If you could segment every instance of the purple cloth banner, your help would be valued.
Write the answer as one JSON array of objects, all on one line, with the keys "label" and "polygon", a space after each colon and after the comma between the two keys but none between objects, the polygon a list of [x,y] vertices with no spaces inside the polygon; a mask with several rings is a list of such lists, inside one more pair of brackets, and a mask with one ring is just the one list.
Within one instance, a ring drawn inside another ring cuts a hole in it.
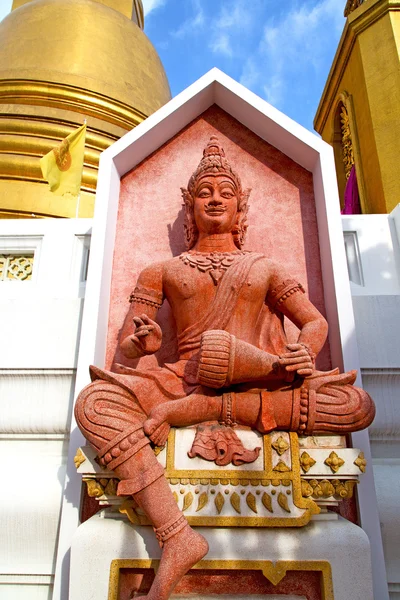
[{"label": "purple cloth banner", "polygon": [[344,207],[341,212],[341,214],[346,215],[357,214],[361,214],[361,209],[358,190],[356,173],[354,164],[351,170],[350,175],[347,181],[344,194]]}]

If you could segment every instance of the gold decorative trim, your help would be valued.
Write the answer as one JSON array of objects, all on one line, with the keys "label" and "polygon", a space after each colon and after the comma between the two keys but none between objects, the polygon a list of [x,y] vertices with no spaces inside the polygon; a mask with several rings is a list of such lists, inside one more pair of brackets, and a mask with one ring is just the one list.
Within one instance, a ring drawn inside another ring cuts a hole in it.
[{"label": "gold decorative trim", "polygon": [[342,138],[342,148],[343,160],[345,171],[345,175],[347,181],[348,179],[355,161],[354,160],[352,137],[349,120],[348,112],[346,106],[342,102],[340,113],[341,132]]},{"label": "gold decorative trim", "polygon": [[[276,586],[283,580],[286,575],[287,571],[316,571],[321,573],[321,590],[323,600],[334,600],[332,569],[329,561],[322,560],[308,561],[278,561],[275,563],[265,560],[201,560],[191,570],[227,570],[231,571],[242,570],[250,571],[252,570],[261,571],[266,579]],[[159,564],[159,559],[115,559],[111,561],[109,583],[108,600],[119,600],[119,595],[120,575],[121,569],[153,569],[157,571]]]},{"label": "gold decorative trim", "polygon": [[[206,493],[208,502],[211,494],[215,494],[214,504],[219,515],[211,516],[187,515],[189,525],[200,526],[285,527],[289,526],[300,527],[305,525],[310,521],[312,514],[319,514],[320,510],[312,498],[303,497],[301,487],[300,459],[299,455],[298,438],[296,433],[289,433],[291,456],[291,469],[281,460],[273,469],[272,462],[272,456],[271,435],[263,435],[263,447],[264,469],[260,470],[243,470],[239,472],[235,470],[192,470],[176,469],[175,464],[175,456],[176,436],[175,429],[171,429],[167,442],[166,465],[166,475],[171,485],[208,485],[212,486],[223,485],[260,486],[287,487],[286,496],[282,491],[277,494],[277,502],[284,511],[290,513],[289,507],[288,496],[292,495],[291,504],[305,512],[299,516],[262,516],[258,511],[256,497],[249,491],[246,495],[246,504],[256,514],[252,516],[241,516],[236,507],[240,505],[240,498],[231,500],[234,490],[230,497],[230,502],[239,516],[221,516],[220,513],[225,503],[225,498],[220,492],[216,493],[213,489]],[[256,491],[261,503],[270,513],[274,512],[269,508],[271,498],[267,499],[262,495],[261,490]],[[276,490],[272,489],[271,494],[276,495]]]},{"label": "gold decorative trim", "polygon": [[337,51],[326,82],[314,120],[314,128],[320,135],[324,128],[338,94],[344,71],[346,67],[351,53],[357,37],[361,33],[373,23],[391,11],[398,11],[400,8],[400,0],[380,0],[375,2],[369,0],[363,3],[359,11],[350,14],[345,25]]},{"label": "gold decorative trim", "polygon": [[314,479],[309,480],[302,480],[301,482],[302,496],[308,498],[312,497],[316,500],[320,500],[324,498],[331,498],[348,499],[353,497],[354,489],[357,484],[357,480],[343,480],[333,479],[329,480],[325,479],[320,480]]},{"label": "gold decorative trim", "polygon": [[360,452],[357,458],[354,462],[353,464],[354,464],[359,468],[362,473],[365,473],[367,464],[367,460],[365,459],[364,452]]},{"label": "gold decorative trim", "polygon": [[117,496],[117,490],[119,479],[113,478],[102,478],[98,479],[85,477],[81,480],[86,483],[87,487],[88,495],[91,497],[99,498],[104,495],[113,496]]},{"label": "gold decorative trim", "polygon": [[78,447],[74,459],[74,463],[77,470],[86,459],[80,447]]},{"label": "gold decorative trim", "polygon": [[365,0],[347,0],[344,11],[344,17],[348,17],[348,15],[358,8],[364,1]]},{"label": "gold decorative trim", "polygon": [[330,468],[333,473],[337,473],[340,468],[345,462],[342,458],[338,456],[336,452],[332,451],[329,456],[324,462],[324,464],[325,464],[330,467]]},{"label": "gold decorative trim", "polygon": [[129,130],[141,123],[148,116],[126,104],[104,95],[79,87],[51,82],[20,79],[5,79],[0,82],[0,103],[15,102],[22,104],[34,104],[65,109],[70,109],[88,116],[96,117],[123,128]]},{"label": "gold decorative trim", "polygon": [[289,448],[289,445],[283,437],[284,436],[281,436],[275,440],[271,445],[281,457]]},{"label": "gold decorative trim", "polygon": [[302,469],[306,474],[316,463],[316,462],[308,453],[304,451],[301,455],[300,460],[300,464]]}]

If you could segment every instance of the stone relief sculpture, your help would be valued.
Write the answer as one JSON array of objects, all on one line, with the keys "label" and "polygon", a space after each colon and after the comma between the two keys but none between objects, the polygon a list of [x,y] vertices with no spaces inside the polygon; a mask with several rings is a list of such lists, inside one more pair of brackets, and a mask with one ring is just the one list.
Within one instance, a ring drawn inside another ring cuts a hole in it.
[{"label": "stone relief sculpture", "polygon": [[[91,367],[92,382],[80,393],[76,406],[76,416],[80,429],[98,454],[100,463],[115,472],[119,479],[118,495],[131,495],[149,518],[162,548],[161,564],[147,598],[151,600],[166,600],[181,577],[208,552],[207,541],[191,528],[178,507],[151,446],[165,446],[170,427],[198,426],[189,457],[199,456],[220,465],[249,463],[257,459],[260,449],[245,449],[234,429],[238,423],[263,433],[277,429],[305,434],[328,432],[350,432],[366,428],[374,418],[374,404],[366,392],[353,386],[357,373],[320,372],[315,369],[315,359],[327,337],[327,322],[307,298],[301,285],[280,266],[262,254],[242,250],[247,224],[249,190],[243,190],[240,179],[227,160],[217,138],[213,136],[208,143],[198,167],[182,191],[186,213],[185,230],[188,251],[165,262],[150,265],[142,272],[131,296],[131,305],[123,326],[120,349],[127,358],[136,358],[157,352],[161,346],[162,332],[154,318],[166,298],[175,317],[180,360],[154,369],[119,367],[117,373]],[[288,344],[283,325],[284,316],[299,328],[298,343]]]}]

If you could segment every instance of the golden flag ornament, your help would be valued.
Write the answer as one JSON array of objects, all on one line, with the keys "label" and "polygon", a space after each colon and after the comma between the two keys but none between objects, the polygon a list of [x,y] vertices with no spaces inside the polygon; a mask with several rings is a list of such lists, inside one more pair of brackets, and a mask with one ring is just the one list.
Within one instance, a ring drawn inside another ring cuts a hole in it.
[{"label": "golden flag ornament", "polygon": [[79,196],[82,176],[84,156],[86,129],[86,123],[85,123],[61,142],[57,147],[52,149],[47,155],[40,159],[40,164],[43,176],[48,181],[51,191],[59,196],[68,193],[75,196]]}]

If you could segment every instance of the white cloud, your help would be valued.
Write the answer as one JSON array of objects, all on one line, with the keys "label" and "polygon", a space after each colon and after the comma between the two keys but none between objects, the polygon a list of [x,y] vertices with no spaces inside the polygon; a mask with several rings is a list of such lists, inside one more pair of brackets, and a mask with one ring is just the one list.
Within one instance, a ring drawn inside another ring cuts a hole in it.
[{"label": "white cloud", "polygon": [[338,38],[345,22],[343,16],[343,0],[295,0],[290,4],[286,3],[283,11],[268,22],[264,28],[262,38],[254,55],[245,62],[240,81],[245,85],[263,94],[268,101],[282,109],[292,99],[294,89],[300,97],[318,78],[323,77],[325,69],[332,59]]},{"label": "white cloud", "polygon": [[255,12],[256,5],[251,12],[244,0],[230,0],[222,6],[216,19],[212,22],[211,31],[211,40],[208,45],[210,50],[216,54],[221,54],[228,57],[232,57],[235,53],[235,49],[240,48],[240,41],[242,36],[251,29]]},{"label": "white cloud", "polygon": [[209,47],[212,52],[222,54],[229,57],[233,56],[233,51],[231,46],[230,37],[226,33],[222,33],[217,36],[213,36],[214,39],[209,43]]},{"label": "white cloud", "polygon": [[144,16],[146,16],[152,11],[165,4],[166,0],[142,0],[143,8],[144,12]]},{"label": "white cloud", "polygon": [[193,9],[193,16],[185,20],[179,28],[171,33],[172,36],[181,39],[189,35],[194,35],[203,28],[205,21],[204,12],[200,0],[192,0],[191,2]]}]

